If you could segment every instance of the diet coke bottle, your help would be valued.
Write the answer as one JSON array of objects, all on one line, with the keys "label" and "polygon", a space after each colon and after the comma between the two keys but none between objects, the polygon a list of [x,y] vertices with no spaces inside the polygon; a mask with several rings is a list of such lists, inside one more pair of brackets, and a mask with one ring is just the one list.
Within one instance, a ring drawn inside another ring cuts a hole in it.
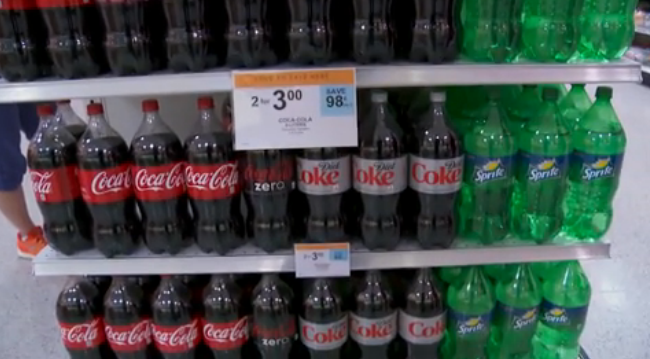
[{"label": "diet coke bottle", "polygon": [[422,247],[427,248],[437,247],[448,248],[456,237],[457,231],[456,204],[462,180],[463,162],[460,139],[449,126],[445,109],[445,92],[431,92],[430,97],[431,105],[429,111],[419,123],[415,137],[417,144],[410,155],[409,187],[415,191],[420,201],[415,202],[417,218],[416,235]]},{"label": "diet coke bottle", "polygon": [[90,282],[83,278],[73,278],[66,285],[58,297],[56,304],[56,314],[64,347],[68,352],[71,359],[110,359],[114,357],[106,341],[102,316],[102,298],[97,287]]},{"label": "diet coke bottle", "polygon": [[246,152],[243,162],[244,196],[248,210],[247,219],[247,231],[257,245],[266,251],[270,252],[290,246],[290,226],[288,212],[289,195],[295,185],[294,178],[294,161],[289,152],[280,150],[255,150]]},{"label": "diet coke bottle", "polygon": [[156,353],[152,341],[150,303],[143,289],[132,279],[125,277],[114,277],[113,281],[104,298],[104,316],[106,336],[109,344],[118,359],[153,359]]},{"label": "diet coke bottle", "polygon": [[60,123],[75,137],[78,141],[85,131],[87,126],[85,122],[76,114],[72,108],[69,100],[60,100],[56,102],[57,108],[55,116],[55,122]]},{"label": "diet coke bottle", "polygon": [[101,104],[94,103],[87,106],[89,118],[89,127],[79,140],[77,153],[79,160],[79,179],[82,195],[88,206],[93,217],[93,237],[96,248],[108,258],[119,254],[130,254],[136,249],[141,231],[137,218],[135,207],[135,198],[131,182],[130,172],[131,158],[128,147],[122,137],[109,125],[104,117],[104,111]]},{"label": "diet coke bottle", "polygon": [[387,359],[397,334],[397,311],[394,304],[392,291],[379,271],[368,271],[360,284],[354,293],[354,298],[350,315],[350,338],[356,343],[363,359]]},{"label": "diet coke bottle", "polygon": [[342,211],[343,195],[351,188],[350,163],[349,155],[343,150],[336,148],[313,148],[302,150],[297,159],[298,185],[299,190],[305,194],[309,207],[307,218],[307,229],[306,238],[308,242],[334,242],[344,240],[344,228]]},{"label": "diet coke bottle", "polygon": [[157,100],[145,100],[142,104],[144,119],[131,144],[131,149],[135,165],[131,170],[135,192],[143,219],[146,244],[151,251],[158,254],[166,252],[172,254],[176,254],[190,244],[189,219],[187,197],[185,192],[184,167],[185,154],[181,143],[178,138],[163,121],[158,112],[159,108]]},{"label": "diet coke bottle", "polygon": [[297,338],[296,329],[296,319],[295,315],[292,290],[275,274],[265,274],[253,291],[252,307],[253,317],[253,324],[252,337],[263,359],[288,359],[294,343]]},{"label": "diet coke bottle", "polygon": [[399,334],[408,345],[408,359],[430,358],[434,359],[438,358],[438,346],[444,334],[446,313],[444,306],[444,297],[431,268],[420,268],[417,272],[415,277],[406,291],[406,303],[399,316]]},{"label": "diet coke bottle", "polygon": [[304,290],[304,299],[302,305],[302,311],[299,321],[300,335],[302,343],[309,350],[311,359],[341,359],[341,349],[348,339],[348,316],[343,307],[343,300],[332,279],[318,278],[310,281]]},{"label": "diet coke bottle", "polygon": [[353,165],[354,187],[361,195],[363,206],[363,212],[361,220],[361,232],[364,243],[369,249],[383,249],[392,250],[398,245],[400,237],[400,220],[397,209],[400,196],[407,184],[407,157],[404,153],[402,139],[402,132],[388,107],[386,91],[375,91],[371,95],[372,106],[369,115],[361,121],[359,148],[359,154],[354,157]]},{"label": "diet coke bottle", "polygon": [[249,329],[248,316],[250,306],[243,302],[240,290],[230,277],[226,275],[214,275],[204,291],[203,298],[203,321],[202,325],[204,342],[211,349],[215,358],[228,359],[242,359],[242,348],[249,339]]},{"label": "diet coke bottle", "polygon": [[212,97],[203,97],[198,100],[200,116],[195,129],[185,142],[185,147],[187,155],[187,164],[185,168],[185,175],[188,193],[194,217],[195,233],[198,246],[204,251],[209,253],[214,251],[220,254],[224,254],[241,243],[243,235],[243,220],[240,207],[240,187],[238,167],[232,144],[232,136],[225,128],[214,112],[214,103]]},{"label": "diet coke bottle", "polygon": [[155,345],[165,359],[195,359],[196,348],[201,342],[201,335],[198,314],[192,306],[192,299],[190,290],[177,278],[165,276],[154,294],[152,306],[153,316],[152,332]]},{"label": "diet coke bottle", "polygon": [[53,248],[62,253],[69,255],[92,247],[91,232],[92,220],[82,197],[77,177],[78,165],[76,150],[76,139],[62,126],[53,121],[54,109],[52,105],[40,105],[37,109],[41,122],[28,148],[27,158],[34,195],[42,214],[44,223],[43,227],[47,241]]}]

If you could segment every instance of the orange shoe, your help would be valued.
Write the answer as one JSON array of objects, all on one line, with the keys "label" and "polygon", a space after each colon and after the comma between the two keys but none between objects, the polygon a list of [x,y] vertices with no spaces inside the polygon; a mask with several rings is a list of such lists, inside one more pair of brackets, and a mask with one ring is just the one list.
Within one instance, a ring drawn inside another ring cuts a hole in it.
[{"label": "orange shoe", "polygon": [[33,259],[39,254],[41,250],[47,246],[47,243],[44,237],[43,231],[41,227],[35,227],[25,236],[18,232],[17,239],[17,250],[19,258],[24,258]]}]

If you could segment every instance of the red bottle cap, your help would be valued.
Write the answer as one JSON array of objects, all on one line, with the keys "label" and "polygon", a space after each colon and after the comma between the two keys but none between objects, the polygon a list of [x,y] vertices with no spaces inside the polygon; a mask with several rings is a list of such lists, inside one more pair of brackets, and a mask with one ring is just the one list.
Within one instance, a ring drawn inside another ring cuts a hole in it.
[{"label": "red bottle cap", "polygon": [[102,104],[96,103],[92,103],[87,106],[87,114],[90,116],[95,115],[99,115],[104,113],[104,112]]},{"label": "red bottle cap", "polygon": [[198,106],[199,110],[213,109],[214,107],[214,102],[212,97],[202,97],[198,99]]},{"label": "red bottle cap", "polygon": [[54,115],[54,107],[50,104],[42,104],[37,106],[37,115],[41,117]]},{"label": "red bottle cap", "polygon": [[159,105],[157,100],[151,99],[147,99],[149,100],[144,100],[142,103],[142,108],[143,112],[155,112],[159,110]]}]

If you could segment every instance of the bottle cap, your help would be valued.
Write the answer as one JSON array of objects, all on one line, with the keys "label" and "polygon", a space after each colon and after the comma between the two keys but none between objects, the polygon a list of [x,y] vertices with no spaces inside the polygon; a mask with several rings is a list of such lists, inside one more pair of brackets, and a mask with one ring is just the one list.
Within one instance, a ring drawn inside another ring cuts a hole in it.
[{"label": "bottle cap", "polygon": [[611,99],[613,94],[613,89],[610,87],[605,86],[601,86],[597,88],[596,93],[596,97],[598,98]]},{"label": "bottle cap", "polygon": [[142,103],[142,108],[143,112],[155,112],[159,110],[159,105],[157,100],[151,99],[147,99],[149,100],[144,100]]},{"label": "bottle cap", "polygon": [[213,109],[214,107],[214,101],[212,97],[200,97],[198,100],[198,106],[199,110]]},{"label": "bottle cap", "polygon": [[446,100],[446,93],[441,91],[434,91],[430,92],[430,101],[433,102],[445,102]]},{"label": "bottle cap", "polygon": [[377,103],[386,102],[387,100],[387,93],[384,91],[373,91],[371,95],[371,101]]},{"label": "bottle cap", "polygon": [[104,112],[102,104],[98,103],[92,103],[87,106],[87,114],[90,116],[103,114]]},{"label": "bottle cap", "polygon": [[583,88],[585,88],[585,84],[579,84],[575,83],[577,84],[571,84],[572,87]]},{"label": "bottle cap", "polygon": [[50,104],[42,104],[37,106],[37,115],[41,117],[54,115],[54,107]]},{"label": "bottle cap", "polygon": [[546,101],[556,101],[559,97],[559,93],[558,89],[547,87],[543,89],[542,95],[542,99]]},{"label": "bottle cap", "polygon": [[60,104],[70,104],[71,100],[69,99],[62,99],[64,100],[59,100],[55,103]]}]

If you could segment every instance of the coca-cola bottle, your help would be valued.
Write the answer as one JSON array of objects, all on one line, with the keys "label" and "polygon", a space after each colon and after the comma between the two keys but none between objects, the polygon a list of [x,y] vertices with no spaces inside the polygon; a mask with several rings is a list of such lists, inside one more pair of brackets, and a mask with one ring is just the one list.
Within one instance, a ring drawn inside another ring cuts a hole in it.
[{"label": "coca-cola bottle", "polygon": [[363,212],[360,226],[364,244],[371,249],[381,248],[391,250],[396,247],[400,239],[400,220],[397,209],[400,196],[407,184],[407,157],[405,153],[402,138],[402,132],[395,120],[388,106],[386,92],[376,91],[371,95],[372,106],[368,115],[362,120],[359,136],[359,154],[354,156],[353,165],[354,188],[360,193],[363,205]]},{"label": "coca-cola bottle", "polygon": [[295,315],[292,290],[275,274],[265,274],[253,291],[252,298],[253,327],[252,336],[255,344],[264,359],[288,359],[295,340],[297,339],[296,328],[296,319]]},{"label": "coca-cola bottle", "polygon": [[225,4],[228,18],[228,26],[225,37],[227,44],[227,56],[226,61],[227,65],[234,67],[258,67],[264,65],[270,65],[277,63],[277,57],[271,47],[270,40],[270,36],[266,22],[266,14],[267,0],[252,0],[248,1],[234,0],[225,0]]},{"label": "coca-cola bottle", "polygon": [[309,351],[311,359],[341,359],[341,349],[348,339],[348,315],[344,308],[343,299],[339,293],[333,280],[326,278],[317,278],[310,281],[303,289],[304,293],[299,324],[301,341]]},{"label": "coca-cola bottle", "polygon": [[126,277],[114,277],[113,281],[104,298],[104,316],[106,335],[109,344],[118,359],[154,359],[156,352],[152,342],[151,321],[151,312],[150,303],[143,289],[134,281]]},{"label": "coca-cola bottle", "polygon": [[298,188],[306,196],[309,207],[307,217],[307,242],[333,242],[340,241],[345,239],[342,207],[344,194],[351,188],[350,158],[346,151],[338,148],[312,148],[302,150],[297,159]]},{"label": "coca-cola bottle", "polygon": [[39,105],[37,109],[41,122],[28,148],[27,158],[34,195],[43,216],[43,227],[47,241],[55,249],[65,254],[69,255],[92,247],[91,233],[92,221],[87,207],[82,198],[79,183],[77,177],[77,165],[76,142],[73,136],[62,126],[53,121],[54,109],[52,105]]},{"label": "coca-cola bottle", "polygon": [[132,162],[128,147],[122,137],[109,125],[104,117],[103,105],[94,103],[87,106],[89,121],[88,129],[79,140],[77,153],[79,160],[79,179],[82,195],[88,206],[93,217],[93,237],[96,248],[107,257],[112,257],[119,254],[131,254],[136,249],[141,232],[136,213],[134,192],[131,183],[130,167]]},{"label": "coca-cola bottle", "polygon": [[61,124],[73,135],[76,140],[79,140],[80,138],[86,130],[87,126],[85,122],[75,113],[70,104],[70,100],[60,100],[56,102],[57,108],[56,113],[54,119],[55,123]]},{"label": "coca-cola bottle", "polygon": [[372,62],[380,62],[384,63],[392,61],[395,55],[394,40],[394,35],[390,26],[389,14],[391,13],[391,6],[392,0],[353,0],[354,10],[354,24],[352,33],[353,39],[353,57],[356,62],[364,64]]},{"label": "coca-cola bottle", "polygon": [[201,342],[201,336],[199,319],[197,311],[192,306],[192,296],[190,290],[176,277],[164,276],[154,295],[152,306],[153,317],[152,328],[153,337],[155,345],[165,359],[195,359],[196,348]]},{"label": "coca-cola bottle", "polygon": [[278,150],[254,150],[245,152],[243,162],[244,196],[248,211],[246,221],[247,230],[257,246],[269,252],[290,246],[290,227],[288,211],[289,194],[295,185],[294,178],[294,159],[288,151]]},{"label": "coca-cola bottle", "polygon": [[350,323],[350,337],[361,354],[361,359],[387,359],[392,351],[392,345],[397,334],[397,311],[395,307],[392,291],[379,271],[368,271],[357,287],[354,292],[354,298],[351,304]]},{"label": "coca-cola bottle", "polygon": [[187,155],[187,163],[185,169],[185,175],[188,195],[192,209],[195,235],[198,246],[204,251],[209,253],[214,251],[220,254],[224,254],[241,243],[244,229],[240,205],[240,190],[239,171],[233,146],[231,133],[226,130],[214,111],[214,100],[210,97],[203,97],[198,100],[198,106],[200,113],[199,120],[191,134],[185,141],[185,148]]},{"label": "coca-cola bottle", "polygon": [[71,359],[110,359],[114,357],[106,341],[102,316],[102,297],[95,285],[83,278],[72,278],[65,286],[59,295],[56,304],[56,315],[63,344],[68,352]]},{"label": "coca-cola bottle", "polygon": [[418,201],[410,205],[417,206],[416,212],[417,217],[416,236],[423,248],[441,247],[446,248],[451,245],[457,234],[457,223],[456,204],[462,180],[463,162],[463,157],[459,138],[449,125],[445,108],[445,94],[441,92],[431,92],[430,96],[431,106],[429,111],[419,122],[416,128],[415,139],[416,145],[412,150],[410,157],[409,187],[417,193]]},{"label": "coca-cola bottle", "polygon": [[144,118],[131,143],[131,151],[134,162],[131,172],[135,192],[143,222],[146,245],[154,253],[164,253],[177,254],[185,247],[190,246],[189,220],[187,197],[185,190],[185,182],[183,170],[185,158],[183,146],[178,138],[159,116],[159,106],[157,100],[145,100],[142,104]]},{"label": "coca-cola bottle", "polygon": [[399,333],[402,338],[407,343],[409,359],[428,358],[434,359],[438,358],[438,347],[446,327],[446,313],[444,305],[444,297],[439,284],[433,273],[433,268],[420,268],[411,282],[406,292],[406,303],[399,315]]},{"label": "coca-cola bottle", "polygon": [[290,61],[297,64],[323,64],[329,62],[332,57],[332,44],[333,40],[330,25],[329,27],[330,7],[331,0],[290,0],[291,25],[288,33],[290,48]]},{"label": "coca-cola bottle", "polygon": [[204,291],[203,296],[203,320],[202,325],[204,342],[211,349],[215,358],[232,359],[242,359],[242,348],[249,338],[249,329],[248,316],[250,306],[242,301],[241,291],[229,275],[214,275]]}]

